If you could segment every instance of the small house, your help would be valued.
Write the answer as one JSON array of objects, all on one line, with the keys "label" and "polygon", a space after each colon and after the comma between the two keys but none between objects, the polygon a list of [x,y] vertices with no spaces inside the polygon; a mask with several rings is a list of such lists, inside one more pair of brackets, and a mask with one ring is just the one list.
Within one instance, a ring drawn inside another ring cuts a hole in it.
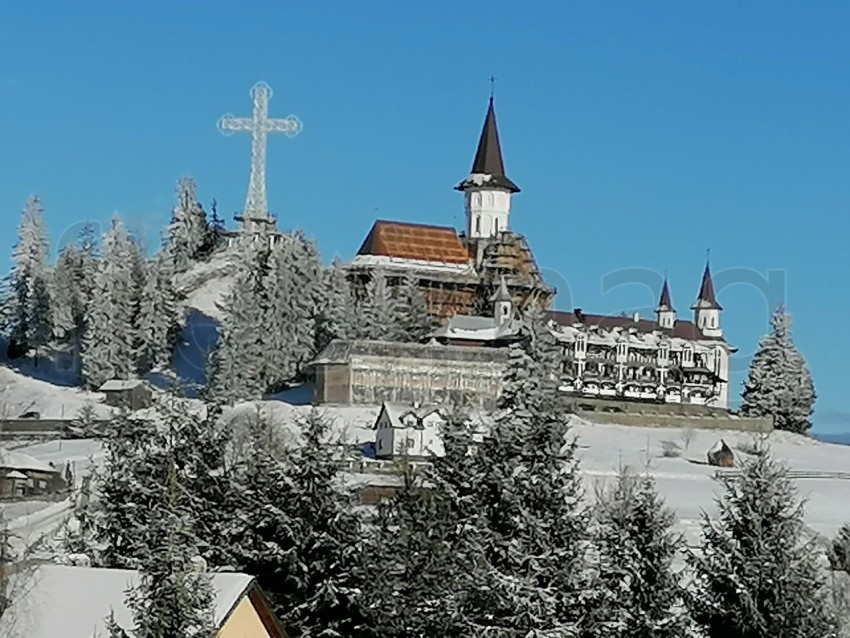
[{"label": "small house", "polygon": [[26,454],[10,450],[0,449],[0,497],[15,497],[53,492],[58,491],[66,486],[59,470],[51,465]]},{"label": "small house", "polygon": [[137,379],[129,380],[114,379],[105,382],[99,389],[105,396],[106,404],[113,407],[125,408],[133,411],[149,407],[152,403],[153,394],[151,388],[145,381]]},{"label": "small house", "polygon": [[441,407],[436,405],[403,404],[384,402],[374,425],[376,432],[375,455],[378,459],[398,457],[400,456],[418,458],[443,454],[443,447],[439,429],[445,422],[445,416]]},{"label": "small house", "polygon": [[[107,617],[113,612],[116,623],[125,630],[133,629],[132,613],[126,606],[126,591],[139,583],[138,571],[44,564],[37,567],[33,573],[19,572],[26,595],[13,597],[10,606],[0,618],[0,636],[17,635],[33,638],[86,638],[109,635],[106,626]],[[242,573],[210,572],[211,583],[214,590],[213,620],[218,630],[217,638],[286,638],[284,631],[271,610],[254,577]],[[14,590],[15,581],[14,577],[9,580]]]}]

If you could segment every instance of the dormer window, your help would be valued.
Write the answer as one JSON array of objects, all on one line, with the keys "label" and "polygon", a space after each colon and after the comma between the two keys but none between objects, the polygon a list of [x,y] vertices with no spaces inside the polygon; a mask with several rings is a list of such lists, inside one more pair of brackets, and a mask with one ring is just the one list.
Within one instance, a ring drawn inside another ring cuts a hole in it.
[{"label": "dormer window", "polygon": [[664,343],[659,346],[659,358],[662,360],[667,360],[669,356],[669,344]]},{"label": "dormer window", "polygon": [[684,349],[683,354],[683,361],[685,364],[689,364],[693,363],[693,350],[689,347]]},{"label": "dormer window", "polygon": [[575,348],[577,353],[585,353],[587,348],[587,343],[585,335],[581,334],[577,336]]}]

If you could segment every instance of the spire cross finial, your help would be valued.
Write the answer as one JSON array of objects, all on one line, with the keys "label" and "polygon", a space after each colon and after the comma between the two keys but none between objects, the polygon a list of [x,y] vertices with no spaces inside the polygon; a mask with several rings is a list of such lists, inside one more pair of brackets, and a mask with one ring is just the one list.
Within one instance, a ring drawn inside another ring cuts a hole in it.
[{"label": "spire cross finial", "polygon": [[490,96],[491,100],[494,96],[494,92],[495,84],[497,78],[493,75],[491,75],[488,79],[491,85],[491,89]]},{"label": "spire cross finial", "polygon": [[706,263],[709,263],[710,261],[710,256],[711,248],[709,247],[710,248],[706,248]]}]

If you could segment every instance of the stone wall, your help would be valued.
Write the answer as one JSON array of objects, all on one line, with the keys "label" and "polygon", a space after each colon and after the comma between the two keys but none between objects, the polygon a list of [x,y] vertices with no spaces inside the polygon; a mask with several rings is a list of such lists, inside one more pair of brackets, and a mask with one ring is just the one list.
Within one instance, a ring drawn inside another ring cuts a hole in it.
[{"label": "stone wall", "polygon": [[617,424],[630,426],[691,428],[704,429],[716,429],[761,432],[768,432],[773,429],[772,418],[747,418],[730,415],[702,416],[682,414],[646,413],[638,413],[576,410],[576,415],[591,422],[601,424]]}]

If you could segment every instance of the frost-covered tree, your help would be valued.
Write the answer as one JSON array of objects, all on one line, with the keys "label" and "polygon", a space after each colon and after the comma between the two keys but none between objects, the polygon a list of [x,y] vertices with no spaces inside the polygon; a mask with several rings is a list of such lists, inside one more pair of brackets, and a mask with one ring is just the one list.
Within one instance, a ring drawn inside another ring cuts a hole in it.
[{"label": "frost-covered tree", "polygon": [[528,347],[532,357],[537,366],[543,389],[550,400],[556,395],[560,379],[562,359],[563,355],[559,344],[551,329],[549,314],[537,304],[532,304],[525,311],[523,315],[523,328],[529,341]]},{"label": "frost-covered tree", "polygon": [[401,338],[406,341],[415,342],[420,342],[429,335],[435,325],[430,315],[427,301],[420,287],[418,278],[412,275],[407,275],[403,281],[403,285],[396,288],[398,304],[397,309],[399,315],[398,319],[401,329]]},{"label": "frost-covered tree", "polygon": [[761,340],[759,349],[752,359],[742,398],[741,413],[748,416],[772,416],[775,428],[805,434],[811,427],[811,421],[816,395],[811,373],[803,357],[797,349],[791,335],[791,318],[785,311],[784,307],[779,306],[772,317],[771,332]]},{"label": "frost-covered tree", "polygon": [[693,628],[683,608],[683,591],[680,585],[682,575],[673,569],[673,561],[682,544],[680,536],[674,532],[675,514],[665,506],[650,475],[637,476],[623,467],[611,487],[598,489],[594,510],[593,539],[598,559],[596,565],[592,600],[588,606],[596,627],[595,635],[614,638],[683,638],[692,634]]},{"label": "frost-covered tree", "polygon": [[388,286],[386,273],[375,271],[367,283],[358,309],[360,338],[373,340],[400,341],[404,339],[403,328],[400,324],[399,319],[402,313],[399,301]]},{"label": "frost-covered tree", "polygon": [[265,333],[268,302],[265,289],[266,279],[270,259],[267,234],[260,232],[253,238],[253,242],[245,241],[240,244],[236,255],[237,269],[233,283],[221,306],[223,316],[220,324],[218,344],[212,354],[207,374],[209,395],[219,401],[230,402],[260,398],[268,386],[266,378],[269,336]]},{"label": "frost-covered tree", "polygon": [[6,316],[7,328],[10,338],[9,354],[14,357],[24,355],[31,349],[37,349],[47,344],[52,336],[49,290],[50,284],[50,272],[48,264],[49,247],[42,205],[38,197],[34,196],[26,202],[18,232],[18,241],[13,252],[13,266],[8,283],[8,294]]},{"label": "frost-covered tree", "polygon": [[51,299],[51,321],[54,338],[63,343],[69,343],[76,340],[82,331],[86,300],[79,285],[81,261],[81,256],[76,246],[70,245],[63,249],[57,261],[53,275],[50,295]]},{"label": "frost-covered tree", "polygon": [[214,638],[218,633],[215,621],[214,591],[210,577],[196,560],[197,556],[196,538],[192,523],[192,516],[181,495],[176,466],[172,465],[168,478],[165,501],[154,504],[150,523],[144,532],[148,551],[139,563],[139,582],[127,592],[127,606],[132,614],[132,628],[122,628],[111,615],[107,623],[110,638],[162,638],[166,636],[201,638]]},{"label": "frost-covered tree", "polygon": [[86,310],[85,321],[86,329],[83,341],[82,360],[82,376],[89,386],[98,387],[108,379],[130,379],[136,374],[137,342],[137,288],[138,284],[134,254],[136,250],[120,219],[116,216],[112,221],[112,227],[103,240],[102,255],[97,265],[91,301]]},{"label": "frost-covered tree", "polygon": [[568,423],[561,413],[550,411],[536,363],[520,343],[512,344],[502,389],[492,427],[472,447],[469,455],[451,455],[464,471],[437,471],[439,485],[451,496],[467,527],[480,530],[481,555],[487,566],[480,589],[471,596],[467,612],[470,623],[477,627],[473,635],[571,635],[582,627],[582,598],[588,583],[585,559],[588,542],[588,513],[582,502],[583,492],[575,455],[576,443],[569,436]]},{"label": "frost-covered tree", "polygon": [[449,497],[407,464],[403,469],[401,486],[393,496],[380,504],[368,542],[368,559],[365,563],[365,587],[370,630],[376,635],[409,638],[424,636],[474,636],[477,627],[468,623],[465,610],[475,591],[485,582],[476,583],[476,561],[481,551],[474,551],[470,543],[476,536],[475,529],[461,524],[455,504]]},{"label": "frost-covered tree", "polygon": [[751,638],[819,638],[832,635],[834,627],[825,590],[825,582],[814,543],[804,536],[804,509],[785,467],[773,459],[766,449],[746,464],[739,476],[725,479],[725,493],[718,502],[719,518],[713,521],[706,513],[702,522],[703,545],[701,550],[687,557],[693,576],[693,586],[688,595],[688,603],[693,617],[708,638],[735,636]]},{"label": "frost-covered tree", "polygon": [[263,284],[267,304],[264,315],[264,331],[267,341],[267,370],[265,375],[269,388],[276,389],[296,378],[315,353],[317,323],[324,294],[322,287],[322,266],[315,242],[310,241],[299,231],[277,243],[271,252],[269,268]]},{"label": "frost-covered tree", "polygon": [[357,577],[363,539],[359,520],[352,510],[351,495],[342,487],[338,452],[341,448],[329,434],[329,424],[315,409],[300,423],[301,441],[284,450],[284,458],[276,458],[269,443],[270,433],[260,421],[254,421],[240,481],[245,493],[244,533],[237,549],[239,567],[257,576],[289,636],[357,636],[357,628],[362,624],[358,598]]},{"label": "frost-covered tree", "polygon": [[846,524],[841,527],[836,537],[831,543],[829,555],[830,563],[833,569],[843,571],[850,575],[850,524]]},{"label": "frost-covered tree", "polygon": [[187,269],[199,256],[204,248],[209,242],[210,231],[206,215],[197,198],[195,181],[191,178],[187,177],[179,180],[177,187],[177,202],[172,214],[172,218],[167,230],[167,241],[168,253],[173,261],[174,272],[181,272]]},{"label": "frost-covered tree", "polygon": [[140,348],[139,355],[139,371],[145,373],[156,368],[168,366],[171,362],[174,347],[179,331],[179,316],[176,295],[173,282],[173,263],[166,248],[148,263],[137,322]]},{"label": "frost-covered tree", "polygon": [[322,351],[333,339],[351,339],[357,334],[357,325],[359,320],[356,313],[355,302],[352,288],[348,280],[346,270],[341,260],[336,257],[323,274],[323,282],[325,294],[322,299],[322,305],[317,322],[317,335],[316,339],[317,351]]}]

